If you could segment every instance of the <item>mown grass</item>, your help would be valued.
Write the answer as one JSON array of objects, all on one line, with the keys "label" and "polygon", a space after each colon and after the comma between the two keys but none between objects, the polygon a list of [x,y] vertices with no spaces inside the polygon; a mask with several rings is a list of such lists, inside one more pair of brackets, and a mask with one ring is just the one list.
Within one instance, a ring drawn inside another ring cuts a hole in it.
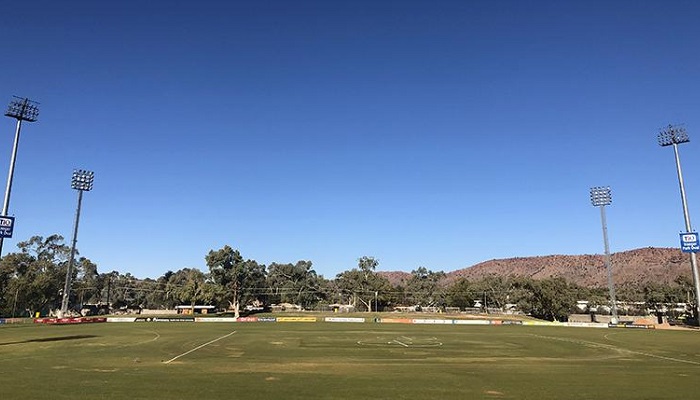
[{"label": "mown grass", "polygon": [[[700,372],[700,332],[515,326],[447,326],[334,323],[184,323],[142,322],[55,326],[28,325],[0,327],[0,386],[3,399],[373,399],[686,399],[697,398],[696,377]],[[216,339],[220,339],[189,353],[185,353]]]}]

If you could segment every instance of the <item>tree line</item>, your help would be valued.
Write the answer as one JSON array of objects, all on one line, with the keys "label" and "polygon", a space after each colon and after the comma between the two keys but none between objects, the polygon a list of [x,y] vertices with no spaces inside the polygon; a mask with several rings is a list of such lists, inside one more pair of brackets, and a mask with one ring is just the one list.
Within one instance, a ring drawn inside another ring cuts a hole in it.
[{"label": "tree line", "polygon": [[[390,311],[399,306],[423,307],[438,310],[479,308],[483,311],[511,308],[538,318],[562,321],[573,311],[577,300],[586,300],[593,305],[608,306],[607,288],[585,288],[557,277],[538,280],[520,277],[491,276],[473,281],[463,279],[444,284],[445,273],[420,267],[412,271],[409,278],[395,285],[377,270],[380,261],[370,256],[359,257],[357,265],[328,279],[316,273],[310,261],[264,265],[242,256],[238,250],[227,245],[205,255],[206,272],[194,267],[168,272],[157,278],[138,279],[130,274],[113,271],[99,273],[96,264],[84,257],[79,258],[73,270],[70,304],[76,310],[87,304],[107,304],[113,309],[129,308],[172,309],[179,305],[213,305],[220,310],[229,310],[237,317],[249,306],[265,307],[273,304],[290,303],[308,310],[328,309],[331,305],[351,305],[358,311]],[[47,237],[35,236],[18,244],[18,252],[6,254],[0,261],[0,316],[32,316],[38,311],[44,315],[60,306],[70,250],[59,234]],[[680,277],[670,285],[655,283],[617,286],[617,300],[635,304],[622,312],[644,314],[647,308],[654,308],[659,304],[691,302],[692,282],[686,277]]]}]

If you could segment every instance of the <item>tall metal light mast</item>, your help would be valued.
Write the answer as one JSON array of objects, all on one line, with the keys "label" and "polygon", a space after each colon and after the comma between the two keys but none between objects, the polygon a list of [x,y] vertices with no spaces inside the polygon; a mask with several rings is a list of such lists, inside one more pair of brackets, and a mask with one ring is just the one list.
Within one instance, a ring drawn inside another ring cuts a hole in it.
[{"label": "tall metal light mast", "polygon": [[[658,144],[663,147],[672,146],[674,150],[675,160],[685,223],[685,228],[687,233],[692,233],[692,228],[688,208],[686,194],[679,155],[678,146],[680,144],[689,142],[689,137],[684,127],[669,125],[666,128],[662,129],[658,135]],[[693,280],[695,288],[695,297],[694,317],[697,322],[700,322],[700,279],[698,275],[696,252],[690,252],[690,260]]]},{"label": "tall metal light mast", "polygon": [[[0,216],[6,217],[8,213],[14,171],[20,135],[21,127],[23,121],[32,122],[36,121],[39,113],[38,104],[26,98],[21,98],[14,95],[14,100],[10,101],[7,111],[4,115],[13,118],[17,120],[13,147],[11,157],[3,205],[2,211]],[[3,237],[0,237],[0,256],[2,255]]]},{"label": "tall metal light mast", "polygon": [[94,176],[94,172],[83,170],[74,170],[72,177],[71,187],[76,190],[78,190],[78,197],[75,221],[69,262],[68,264],[63,293],[60,315],[62,317],[66,316],[68,307],[73,265],[75,256],[79,223],[83,192],[92,190]]},{"label": "tall metal light mast", "polygon": [[618,323],[618,317],[614,284],[613,280],[611,256],[610,254],[605,210],[605,206],[610,205],[612,200],[610,187],[594,187],[590,189],[590,196],[592,205],[600,208],[602,229],[603,233],[605,257],[605,262],[607,270],[609,291],[611,305],[612,317],[611,321],[614,325]]}]

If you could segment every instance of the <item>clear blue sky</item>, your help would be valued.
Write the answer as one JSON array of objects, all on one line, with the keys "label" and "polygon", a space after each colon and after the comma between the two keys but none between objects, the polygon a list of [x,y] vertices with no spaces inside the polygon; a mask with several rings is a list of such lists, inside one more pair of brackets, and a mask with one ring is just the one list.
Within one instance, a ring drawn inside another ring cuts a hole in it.
[{"label": "clear blue sky", "polygon": [[[311,260],[316,270],[328,278],[355,266],[361,255],[378,257],[381,270],[456,270],[488,259],[555,254],[603,253],[600,214],[589,202],[590,186],[610,185],[614,201],[607,211],[612,252],[649,246],[678,247],[678,234],[684,226],[672,149],[657,146],[657,130],[670,123],[685,123],[692,141],[680,147],[691,213],[700,224],[700,5],[691,1],[130,1],[112,2],[44,0],[9,4],[0,16],[2,47],[0,93],[7,103],[15,94],[41,102],[39,122],[23,125],[9,214],[17,217],[15,237],[5,242],[4,252],[16,251],[16,243],[33,235],[61,234],[70,242],[77,195],[69,186],[73,168],[95,170],[94,190],[84,195],[78,247],[103,272],[114,270],[151,278],[189,266],[206,270],[204,255],[227,244],[262,263]],[[0,179],[4,188],[15,122],[5,117],[0,124]]]}]

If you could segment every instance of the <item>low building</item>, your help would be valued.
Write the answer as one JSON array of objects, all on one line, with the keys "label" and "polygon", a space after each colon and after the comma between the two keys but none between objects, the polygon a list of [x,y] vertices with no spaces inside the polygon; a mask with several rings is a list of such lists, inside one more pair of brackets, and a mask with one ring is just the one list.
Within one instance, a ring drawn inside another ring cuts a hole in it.
[{"label": "low building", "polygon": [[280,304],[274,304],[270,306],[271,310],[274,312],[287,312],[291,311],[293,312],[298,311],[302,311],[303,309],[300,305],[288,303],[282,303]]},{"label": "low building", "polygon": [[339,304],[335,303],[337,304],[330,304],[328,307],[335,313],[347,313],[354,312],[356,308],[352,305],[344,304]]},{"label": "low building", "polygon": [[176,305],[177,314],[183,314],[187,315],[198,314],[208,314],[215,311],[215,306],[207,305]]}]

